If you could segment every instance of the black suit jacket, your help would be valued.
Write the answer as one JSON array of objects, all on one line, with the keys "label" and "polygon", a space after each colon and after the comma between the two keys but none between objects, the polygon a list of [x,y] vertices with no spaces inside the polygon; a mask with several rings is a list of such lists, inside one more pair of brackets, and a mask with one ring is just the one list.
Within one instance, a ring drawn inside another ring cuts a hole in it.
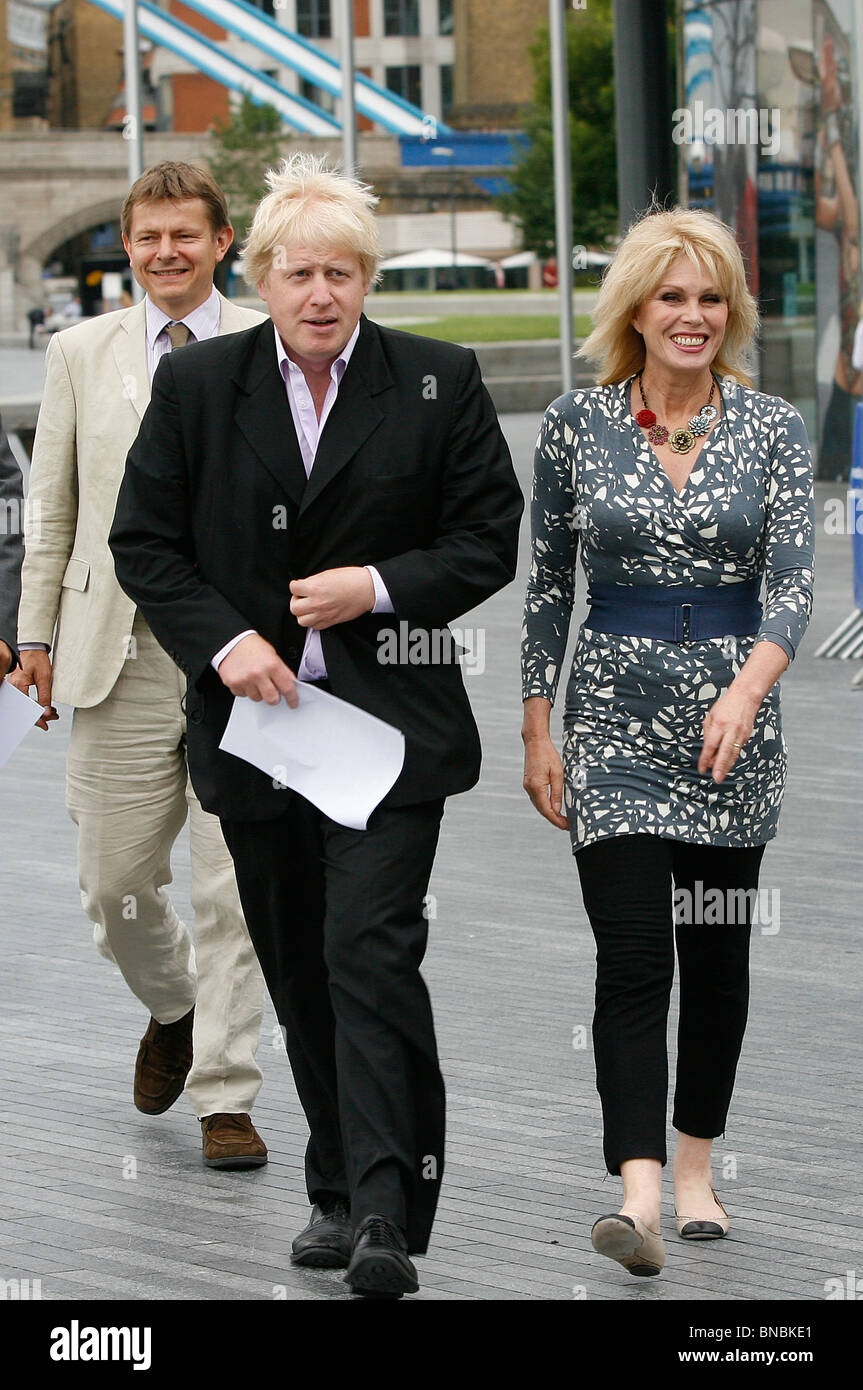
[{"label": "black suit jacket", "polygon": [[21,589],[20,575],[23,556],[23,485],[21,471],[0,423],[0,508],[4,514],[0,518],[0,637],[11,649],[13,666],[18,665],[17,640],[17,619]]},{"label": "black suit jacket", "polygon": [[110,538],[119,583],[139,606],[159,642],[187,674],[188,755],[193,784],[205,809],[229,819],[267,819],[283,813],[289,793],[275,789],[266,775],[217,748],[234,700],[210,664],[215,653],[242,629],[255,628],[296,672],[306,634],[290,612],[290,581],[334,567],[375,564],[395,605],[393,615],[369,615],[323,630],[322,645],[332,693],[400,728],[406,736],[405,768],[385,802],[397,806],[469,789],[479,777],[480,745],[458,664],[381,664],[379,656],[386,631],[441,630],[514,578],[522,498],[503,436],[472,351],[376,326],[364,317],[307,482],[276,353],[272,320],[243,332],[184,348],[163,358],[154,377],[150,404],[128,458]]}]

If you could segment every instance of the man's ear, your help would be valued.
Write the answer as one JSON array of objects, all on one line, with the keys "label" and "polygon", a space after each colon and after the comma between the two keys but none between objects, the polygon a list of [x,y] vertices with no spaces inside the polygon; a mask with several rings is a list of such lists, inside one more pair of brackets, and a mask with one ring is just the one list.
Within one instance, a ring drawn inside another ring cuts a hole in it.
[{"label": "man's ear", "polygon": [[216,246],[216,259],[217,263],[222,260],[234,239],[234,231],[232,225],[228,224],[215,234]]}]

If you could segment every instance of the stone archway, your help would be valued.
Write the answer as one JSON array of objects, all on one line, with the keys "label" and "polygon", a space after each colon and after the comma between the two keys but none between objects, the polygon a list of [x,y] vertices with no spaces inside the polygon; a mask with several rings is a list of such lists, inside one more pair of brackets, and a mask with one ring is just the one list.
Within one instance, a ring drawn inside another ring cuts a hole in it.
[{"label": "stone archway", "polygon": [[19,277],[22,287],[35,287],[41,282],[42,268],[57,248],[75,236],[99,224],[117,219],[128,187],[127,181],[117,179],[117,196],[109,199],[102,199],[81,207],[62,217],[45,229],[25,247],[21,247],[19,254]]}]

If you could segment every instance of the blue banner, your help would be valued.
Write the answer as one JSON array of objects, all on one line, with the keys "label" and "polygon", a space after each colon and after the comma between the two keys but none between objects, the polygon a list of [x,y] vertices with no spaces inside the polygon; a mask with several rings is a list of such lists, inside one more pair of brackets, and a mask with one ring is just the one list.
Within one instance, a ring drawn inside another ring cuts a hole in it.
[{"label": "blue banner", "polygon": [[850,477],[848,515],[849,521],[853,523],[852,539],[853,555],[854,601],[857,608],[863,611],[863,403],[858,403],[855,410],[854,446]]}]

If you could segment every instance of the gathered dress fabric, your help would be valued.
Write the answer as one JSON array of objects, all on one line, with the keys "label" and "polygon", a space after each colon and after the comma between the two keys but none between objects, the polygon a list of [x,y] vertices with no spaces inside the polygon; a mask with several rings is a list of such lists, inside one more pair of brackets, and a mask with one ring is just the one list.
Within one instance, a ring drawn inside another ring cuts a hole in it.
[{"label": "gathered dress fabric", "polygon": [[[811,455],[803,420],[788,402],[747,389],[728,376],[721,381],[722,411],[678,494],[630,410],[630,380],[566,394],[548,407],[537,443],[532,501],[532,559],[525,606],[522,658],[523,696],[556,699],[570,627],[579,551],[587,587],[616,585],[628,603],[641,588],[727,586],[764,579],[763,617],[756,631],[674,642],[595,630],[586,620],[577,633],[564,710],[564,804],[587,912],[597,944],[597,982],[593,1037],[608,1171],[615,1174],[628,1157],[666,1160],[667,1022],[676,944],[680,978],[680,1013],[673,1125],[688,1134],[709,1139],[723,1133],[747,1017],[749,941],[763,847],[776,833],[787,770],[777,683],[761,703],[751,735],[723,783],[697,771],[705,717],[760,640],[776,642],[792,660],[811,612],[814,520]],[[674,921],[671,892],[713,893],[742,906],[734,920]]]}]

